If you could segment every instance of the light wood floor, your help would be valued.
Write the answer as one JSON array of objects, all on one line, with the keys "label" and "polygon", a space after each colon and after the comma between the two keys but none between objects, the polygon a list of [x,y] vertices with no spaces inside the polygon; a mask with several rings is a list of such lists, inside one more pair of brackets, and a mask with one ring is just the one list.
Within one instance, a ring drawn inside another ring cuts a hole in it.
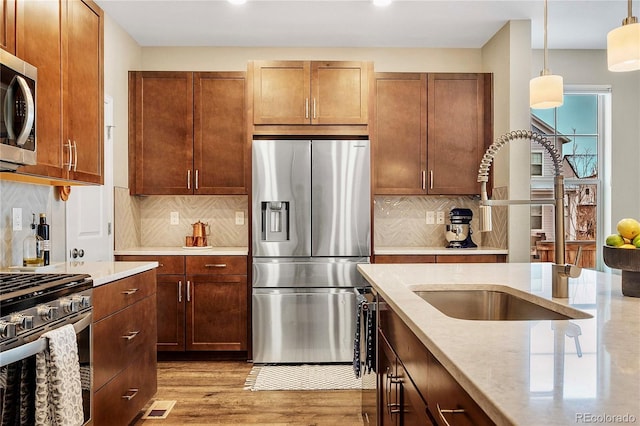
[{"label": "light wood floor", "polygon": [[177,400],[176,404],[166,420],[138,420],[133,425],[201,425],[210,424],[283,425],[333,425],[358,426],[362,425],[360,391],[348,390],[322,391],[252,391],[244,389],[245,380],[253,365],[242,361],[159,361],[158,366],[158,391],[154,400]]}]

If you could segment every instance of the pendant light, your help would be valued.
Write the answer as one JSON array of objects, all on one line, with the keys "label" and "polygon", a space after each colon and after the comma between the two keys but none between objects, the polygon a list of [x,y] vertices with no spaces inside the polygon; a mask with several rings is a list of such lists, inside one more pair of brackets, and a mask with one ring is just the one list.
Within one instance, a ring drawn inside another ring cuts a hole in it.
[{"label": "pendant light", "polygon": [[552,74],[547,67],[548,58],[547,39],[547,0],[544,0],[544,50],[543,69],[539,76],[530,80],[530,108],[543,109],[558,107],[563,104],[563,80],[562,76]]},{"label": "pendant light", "polygon": [[610,31],[607,36],[607,50],[608,70],[615,72],[620,72],[640,70],[640,25],[636,16],[632,16],[632,1],[628,0],[628,15],[622,22],[622,26]]}]

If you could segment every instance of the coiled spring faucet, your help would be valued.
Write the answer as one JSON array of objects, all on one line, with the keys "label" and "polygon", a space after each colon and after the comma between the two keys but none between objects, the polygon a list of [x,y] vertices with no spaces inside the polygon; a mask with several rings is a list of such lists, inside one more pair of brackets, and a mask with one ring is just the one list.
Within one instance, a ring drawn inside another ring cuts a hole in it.
[{"label": "coiled spring faucet", "polygon": [[[516,130],[498,137],[485,152],[481,161],[479,168],[477,181],[481,183],[480,220],[480,231],[484,232],[492,230],[491,206],[497,205],[532,204],[555,204],[555,256],[552,268],[552,296],[558,298],[568,298],[568,278],[577,278],[581,273],[581,268],[577,266],[581,255],[581,248],[580,248],[574,265],[565,263],[564,201],[564,178],[562,174],[562,161],[561,156],[553,143],[543,136],[535,132],[527,130]],[[489,179],[489,170],[496,154],[505,144],[518,139],[536,142],[542,145],[552,158],[554,169],[554,198],[550,200],[489,200],[486,187]]]}]

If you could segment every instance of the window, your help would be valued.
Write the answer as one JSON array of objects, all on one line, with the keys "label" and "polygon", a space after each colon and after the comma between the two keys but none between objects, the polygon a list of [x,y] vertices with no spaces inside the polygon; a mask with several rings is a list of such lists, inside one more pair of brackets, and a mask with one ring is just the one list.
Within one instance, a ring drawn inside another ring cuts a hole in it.
[{"label": "window", "polygon": [[[561,154],[565,189],[565,234],[567,261],[572,261],[579,247],[583,247],[582,266],[592,268],[600,267],[598,252],[603,240],[601,229],[602,205],[602,187],[604,142],[608,140],[610,130],[605,126],[610,116],[610,93],[608,89],[587,89],[573,88],[565,91],[564,104],[559,108],[540,110],[531,109],[531,130],[548,138]],[[553,199],[553,186],[554,170],[551,157],[541,145],[531,142],[531,199]],[[547,245],[546,254],[550,257],[539,259],[543,261],[553,261],[554,221],[554,212],[551,205],[531,205],[531,236],[545,235],[545,240],[538,244]],[[541,253],[535,253],[536,257]]]}]

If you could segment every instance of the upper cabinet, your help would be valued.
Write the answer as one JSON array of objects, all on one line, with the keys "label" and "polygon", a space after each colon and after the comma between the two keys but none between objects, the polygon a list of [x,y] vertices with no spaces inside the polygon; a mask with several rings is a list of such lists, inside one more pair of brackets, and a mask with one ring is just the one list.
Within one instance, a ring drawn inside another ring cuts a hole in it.
[{"label": "upper cabinet", "polygon": [[258,125],[368,125],[369,76],[372,70],[372,64],[368,62],[336,61],[254,61],[251,65],[253,74],[253,124]]},{"label": "upper cabinet", "polygon": [[372,136],[374,147],[374,190],[376,194],[400,195],[460,195],[479,194],[480,186],[477,182],[477,172],[485,147],[490,144],[492,137],[492,74],[446,74],[375,73],[375,100]]},{"label": "upper cabinet", "polygon": [[103,11],[91,0],[62,0],[58,1],[18,1],[16,17],[16,55],[39,69],[36,106],[37,148],[37,165],[20,167],[17,172],[49,179],[101,184],[103,179]]},{"label": "upper cabinet", "polygon": [[0,48],[1,48],[15,55],[15,21],[16,17],[15,10],[15,6],[16,0],[0,0]]},{"label": "upper cabinet", "polygon": [[246,194],[249,144],[247,136],[245,72],[168,72],[136,71],[129,74],[130,115],[129,126],[130,149],[129,156],[130,193],[134,195],[242,194]]}]

